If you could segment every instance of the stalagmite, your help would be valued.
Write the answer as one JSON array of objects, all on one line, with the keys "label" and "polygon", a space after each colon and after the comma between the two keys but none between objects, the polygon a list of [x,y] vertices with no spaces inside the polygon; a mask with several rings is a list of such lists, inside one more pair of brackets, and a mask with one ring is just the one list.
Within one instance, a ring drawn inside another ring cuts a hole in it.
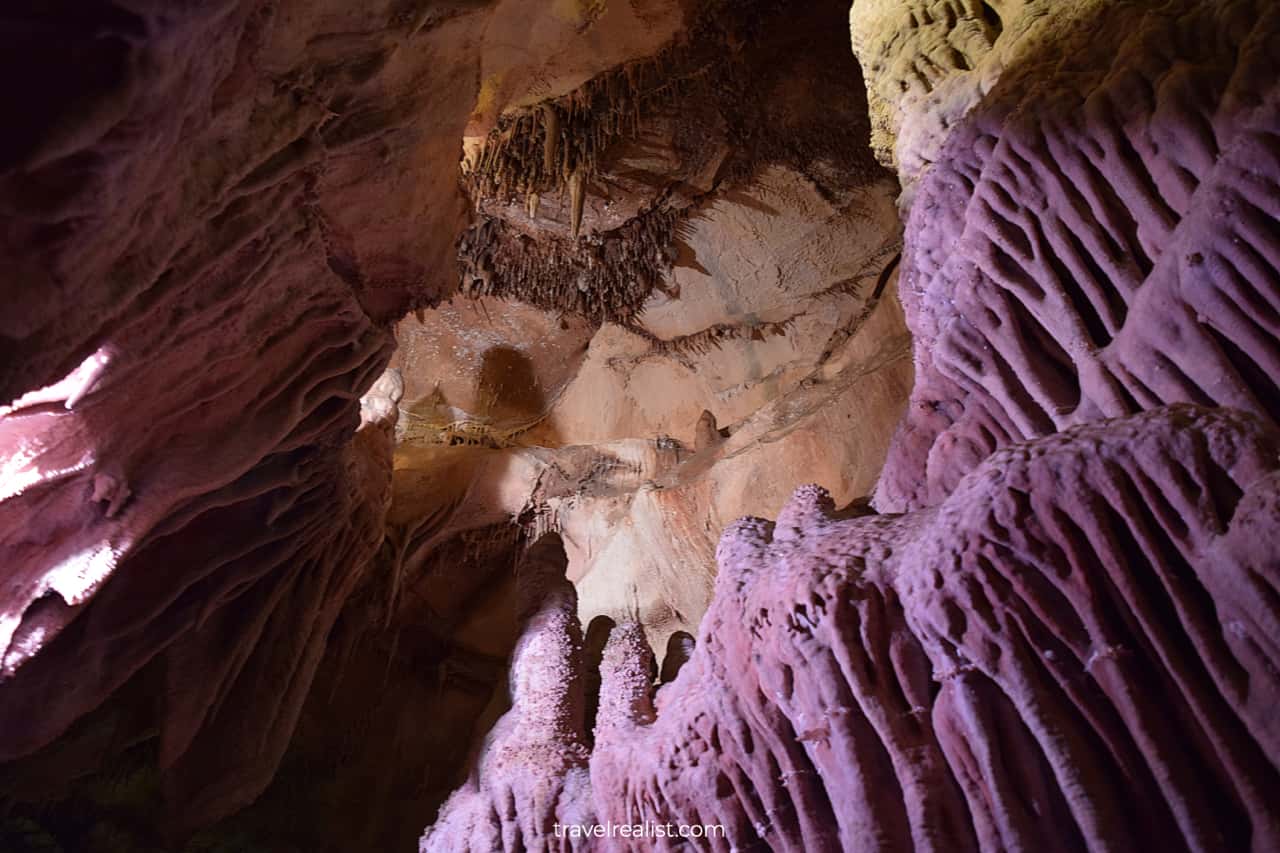
[{"label": "stalagmite", "polygon": [[708,410],[704,410],[699,418],[695,430],[695,450],[700,452],[712,448],[721,442],[721,437],[714,414]]}]

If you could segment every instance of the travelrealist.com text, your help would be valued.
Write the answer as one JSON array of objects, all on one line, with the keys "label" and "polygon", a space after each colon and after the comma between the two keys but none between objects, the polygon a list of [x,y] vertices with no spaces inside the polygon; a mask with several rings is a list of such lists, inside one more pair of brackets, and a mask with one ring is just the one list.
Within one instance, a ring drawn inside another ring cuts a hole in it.
[{"label": "travelrealist.com text", "polygon": [[722,825],[676,824],[669,823],[617,824],[555,824],[553,828],[555,837],[560,838],[627,838],[634,839],[657,838],[725,838],[725,829]]}]

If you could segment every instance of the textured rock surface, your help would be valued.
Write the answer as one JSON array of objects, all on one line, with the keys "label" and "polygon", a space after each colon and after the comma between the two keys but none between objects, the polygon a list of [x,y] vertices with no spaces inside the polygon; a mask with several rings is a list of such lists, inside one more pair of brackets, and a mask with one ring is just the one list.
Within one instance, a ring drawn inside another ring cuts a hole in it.
[{"label": "textured rock surface", "polygon": [[[891,177],[876,168],[864,146],[867,130],[860,77],[842,34],[843,4],[823,2],[798,15],[777,12],[747,46],[735,46],[715,81],[755,87],[751,109],[680,76],[692,67],[705,77],[711,39],[745,31],[749,17],[712,18],[659,63],[641,63],[531,110],[510,111],[467,173],[481,221],[519,236],[520,253],[561,252],[572,231],[571,193],[557,189],[522,196],[517,181],[541,181],[548,109],[611,142],[592,153],[595,170],[583,193],[580,245],[594,246],[606,266],[627,230],[666,205],[682,224],[662,253],[672,261],[631,315],[600,323],[593,300],[586,311],[575,299],[605,295],[611,278],[586,269],[564,275],[558,261],[512,270],[502,248],[465,237],[463,292],[473,297],[407,318],[397,328],[407,393],[395,494],[406,584],[425,583],[430,551],[450,536],[517,518],[529,536],[551,528],[563,532],[584,625],[598,615],[641,621],[658,652],[675,631],[695,631],[712,593],[715,541],[726,524],[742,514],[775,515],[797,485],[820,477],[845,503],[870,493],[910,384],[908,348],[892,278],[901,239]],[[668,100],[633,96],[664,73],[676,78]],[[609,108],[638,97],[635,127]],[[415,522],[449,506],[445,530]],[[546,307],[487,297],[476,292],[508,294]],[[581,104],[590,98],[603,112],[583,114]],[[705,413],[715,422],[699,440]]]},{"label": "textured rock surface", "polygon": [[[136,764],[162,768],[158,786],[181,810],[153,804],[141,819],[179,831],[205,824],[253,800],[271,779],[289,742],[344,603],[363,581],[382,541],[390,481],[390,434],[401,392],[392,379],[361,401],[392,355],[390,322],[455,290],[454,241],[466,218],[456,168],[483,74],[566,88],[618,61],[659,48],[682,20],[674,3],[628,3],[623,18],[511,0],[500,4],[515,22],[553,14],[557,22],[525,30],[527,51],[512,44],[510,22],[490,27],[494,5],[470,2],[227,2],[188,4],[138,1],[19,5],[2,13],[3,67],[16,99],[0,153],[0,246],[5,278],[5,308],[0,314],[0,492],[0,748],[5,791],[29,801],[64,799],[73,780]],[[601,51],[596,24],[608,30],[612,52]],[[96,847],[107,842],[81,834],[68,843]],[[506,85],[502,99],[528,94]]]},{"label": "textured rock surface", "polygon": [[[703,411],[711,411],[719,425],[731,428],[808,381],[859,331],[878,297],[877,282],[901,245],[888,181],[823,188],[792,167],[770,166],[756,175],[749,185],[730,184],[708,195],[678,244],[683,258],[646,302],[632,327],[608,326],[598,332],[574,380],[565,387],[545,426],[560,440],[583,443],[626,437],[666,435],[693,446],[695,427]],[[883,410],[888,419],[897,418],[894,401],[865,406],[869,422]],[[868,423],[858,431],[875,444],[879,424]],[[904,363],[899,381],[909,381]]]},{"label": "textured rock surface", "polygon": [[[1279,416],[1280,248],[1274,223],[1280,214],[1276,134],[1280,124],[1280,92],[1275,85],[1280,44],[1280,13],[1272,3],[1185,3],[1074,7],[1038,29],[1035,51],[996,50],[951,81],[982,96],[934,144],[936,162],[918,175],[907,225],[901,292],[916,347],[916,388],[876,497],[880,508],[899,509],[930,505],[949,493],[962,475],[997,447],[1101,417],[1115,417],[1178,401],[1238,407],[1274,421]],[[923,101],[905,98],[906,124]]]},{"label": "textured rock surface", "polygon": [[588,751],[584,723],[585,706],[581,628],[577,618],[573,588],[565,576],[566,560],[557,534],[549,534],[531,548],[517,574],[518,604],[523,630],[512,658],[511,691],[514,709],[504,716],[486,739],[477,770],[470,783],[454,796],[459,800],[492,803],[510,818],[493,822],[488,814],[475,814],[462,809],[449,810],[438,831],[454,843],[471,838],[479,849],[523,850],[537,847],[553,823],[579,823],[588,817],[581,809],[589,803]]},{"label": "textured rock surface", "polygon": [[[60,755],[68,778],[92,771],[115,751],[158,734],[157,756],[169,795],[187,804],[174,823],[199,823],[248,802],[268,782],[288,741],[335,617],[379,544],[390,480],[388,428],[379,417],[357,435],[359,402],[391,354],[386,319],[434,290],[422,273],[450,248],[409,236],[452,226],[459,212],[447,167],[433,204],[383,192],[449,133],[447,118],[428,131],[427,114],[448,115],[448,89],[394,103],[388,91],[405,92],[432,65],[433,39],[461,37],[463,24],[398,16],[383,5],[362,12],[381,26],[371,33],[339,8],[226,3],[198,6],[138,3],[15,10],[27,38],[15,56],[27,65],[9,79],[49,79],[31,91],[39,109],[19,111],[0,172],[6,283],[0,398],[6,401],[0,432],[4,469],[0,532],[6,575],[0,606],[0,758],[17,760],[66,735]],[[135,713],[103,735],[86,716],[132,683],[150,685]],[[401,48],[428,30],[421,52]],[[327,53],[337,40],[346,63]]]},{"label": "textured rock surface", "polygon": [[[916,388],[875,497],[885,516],[838,510],[822,490],[801,489],[773,523],[746,519],[721,538],[716,592],[684,669],[657,692],[635,625],[618,628],[599,665],[589,792],[574,808],[592,823],[722,825],[728,835],[696,846],[728,850],[920,849],[1271,850],[1280,844],[1280,826],[1269,804],[1280,789],[1280,744],[1276,737],[1280,484],[1277,438],[1277,144],[1277,11],[1266,3],[865,3],[854,5],[854,39],[866,68],[878,149],[902,170],[907,233],[901,287],[916,350]],[[501,849],[514,819],[473,783],[453,797],[420,849]],[[506,800],[521,816],[525,849],[632,849],[634,841],[565,838],[550,816]],[[642,846],[676,850],[678,843],[649,838]]]},{"label": "textured rock surface", "polygon": [[[907,390],[907,339],[891,285],[879,299],[863,304],[849,297],[845,315],[856,319],[862,309],[873,308],[846,339],[833,346],[820,364],[817,351],[831,336],[796,336],[809,359],[808,372],[778,383],[777,396],[699,448],[691,421],[679,433],[684,440],[654,437],[648,419],[671,419],[670,406],[683,406],[682,379],[697,377],[697,356],[666,360],[666,394],[636,395],[648,408],[638,411],[609,399],[628,392],[589,374],[602,331],[568,390],[550,405],[550,416],[533,433],[444,430],[434,445],[409,442],[398,448],[391,522],[403,552],[399,570],[408,583],[434,583],[427,569],[432,550],[452,536],[519,518],[532,535],[551,528],[565,535],[570,577],[577,585],[584,625],[597,615],[641,621],[658,651],[673,631],[695,631],[711,596],[716,538],[727,523],[744,514],[775,515],[797,485],[821,477],[842,503],[869,495]],[[598,403],[594,411],[588,409],[579,382],[592,390]],[[443,508],[448,520],[439,525],[421,523]],[[605,372],[620,383],[635,371]],[[635,436],[600,441],[614,430]],[[703,400],[695,386],[688,396]]]},{"label": "textured rock surface", "polygon": [[[652,719],[647,648],[630,629],[604,652],[588,790],[579,758],[569,767],[526,755],[492,779],[493,763],[521,753],[514,725],[561,729],[565,755],[580,755],[582,718],[577,704],[516,702],[515,722],[497,729],[472,783],[457,792],[420,846],[427,850],[609,849],[611,844],[555,838],[554,823],[644,823],[724,826],[728,837],[705,844],[721,850],[925,849],[1271,850],[1280,840],[1271,798],[1280,783],[1274,705],[1278,696],[1275,594],[1280,577],[1280,436],[1249,417],[1186,407],[1093,425],[999,451],[972,471],[941,506],[901,516],[842,517],[819,488],[802,488],[774,522],[747,519],[730,528],[720,543],[716,600],[704,621],[692,659],[660,695],[662,712]],[[517,665],[513,681],[580,684],[580,670],[564,679],[565,656]],[[536,641],[557,648],[576,648],[578,626],[570,622],[554,643],[539,626]],[[521,789],[499,796],[516,779]]]}]

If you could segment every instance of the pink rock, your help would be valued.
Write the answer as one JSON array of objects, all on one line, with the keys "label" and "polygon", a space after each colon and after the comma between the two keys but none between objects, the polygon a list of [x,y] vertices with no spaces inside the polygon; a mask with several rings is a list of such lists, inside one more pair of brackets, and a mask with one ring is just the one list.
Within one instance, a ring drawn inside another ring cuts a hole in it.
[{"label": "pink rock", "polygon": [[[583,747],[577,730],[524,742],[517,730],[546,704],[516,705],[495,731],[475,777],[445,805],[422,850],[636,849],[620,838],[573,840],[545,827],[551,816],[574,813],[598,825],[715,825],[726,833],[704,844],[718,850],[1206,849],[1267,851],[1280,844],[1280,824],[1271,805],[1280,780],[1275,704],[1279,700],[1276,591],[1280,581],[1280,436],[1257,418],[1185,406],[1087,426],[1001,450],[968,474],[940,506],[905,515],[840,519],[818,489],[801,489],[779,523],[744,521],[724,534],[716,596],[691,659],[671,685],[655,720],[648,700],[653,679],[635,626],[617,626],[606,650],[589,785],[581,763],[547,756],[579,756]],[[567,657],[523,654],[515,663],[514,683],[560,679]],[[547,643],[545,631],[559,631],[558,648],[576,643],[577,624],[536,623],[525,643]],[[551,799],[506,793],[536,779]],[[675,841],[650,838],[644,849],[678,849]]]}]

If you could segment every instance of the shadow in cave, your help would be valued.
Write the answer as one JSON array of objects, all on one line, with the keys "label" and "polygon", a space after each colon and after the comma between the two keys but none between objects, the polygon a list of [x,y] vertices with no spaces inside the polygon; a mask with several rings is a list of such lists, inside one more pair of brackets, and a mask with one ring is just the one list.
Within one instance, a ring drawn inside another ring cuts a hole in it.
[{"label": "shadow in cave", "polygon": [[611,617],[602,614],[593,618],[587,627],[584,640],[584,651],[585,729],[589,738],[592,736],[599,707],[599,692],[601,684],[600,667],[606,645],[610,634],[618,624]]},{"label": "shadow in cave", "polygon": [[[545,417],[548,406],[548,400],[529,355],[519,349],[504,345],[491,348],[484,353],[476,389],[477,414],[497,432],[515,434],[528,429]],[[556,443],[553,429],[545,426],[539,432],[540,443],[552,445]]]},{"label": "shadow in cave", "polygon": [[659,685],[665,685],[674,681],[685,664],[690,660],[696,647],[695,637],[687,631],[679,630],[670,635],[661,664],[659,679]]},{"label": "shadow in cave", "polygon": [[437,380],[434,390],[402,407],[401,441],[408,446],[424,440],[426,444],[477,445],[498,449],[524,444],[521,437],[532,430],[536,430],[536,444],[558,446],[555,428],[545,422],[550,403],[530,354],[511,346],[501,345],[490,348],[483,354],[479,371],[469,389],[461,383],[448,384]]},{"label": "shadow in cave", "polygon": [[[396,491],[396,500],[409,499],[405,508],[420,517],[402,529],[391,529],[370,587],[343,612],[288,757],[260,803],[222,827],[224,836],[239,823],[260,845],[264,836],[284,842],[269,851],[299,844],[314,849],[409,849],[449,793],[466,779],[478,746],[510,706],[507,669],[518,635],[515,570],[528,530],[519,506],[507,505],[513,495],[531,493],[533,482],[512,486],[511,479],[527,476],[535,467],[520,460],[519,433],[543,415],[548,402],[530,356],[513,346],[495,346],[484,352],[472,394],[436,392],[410,408],[411,413],[429,412],[444,432],[414,450],[425,455],[413,465],[430,473],[427,487],[417,493]],[[348,746],[336,756],[326,747],[341,731]],[[369,610],[383,614],[371,629]]]}]

